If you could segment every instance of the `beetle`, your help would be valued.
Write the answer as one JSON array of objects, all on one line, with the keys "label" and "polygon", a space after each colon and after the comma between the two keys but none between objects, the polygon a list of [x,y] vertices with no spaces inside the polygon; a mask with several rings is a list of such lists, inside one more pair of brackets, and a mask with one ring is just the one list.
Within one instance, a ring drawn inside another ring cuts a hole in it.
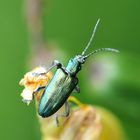
[{"label": "beetle", "polygon": [[62,114],[56,115],[56,120],[58,125],[58,118],[59,116],[63,116],[67,117],[69,114],[69,106],[67,102],[68,97],[69,97],[74,90],[79,93],[80,91],[79,87],[78,86],[78,81],[77,74],[81,69],[82,64],[84,64],[87,58],[88,58],[92,55],[99,52],[104,51],[118,52],[118,50],[109,48],[104,48],[98,49],[86,55],[85,54],[91,43],[94,37],[97,27],[99,23],[100,19],[99,18],[94,28],[90,39],[87,45],[84,50],[80,55],[76,55],[74,58],[70,59],[66,67],[63,67],[61,63],[59,61],[55,60],[52,65],[47,71],[47,72],[40,74],[45,74],[51,70],[52,68],[57,67],[56,71],[51,79],[47,85],[43,87],[37,87],[34,92],[35,93],[42,89],[44,89],[44,91],[40,99],[38,107],[38,114],[44,118],[48,117],[54,114],[65,104],[65,112]]}]

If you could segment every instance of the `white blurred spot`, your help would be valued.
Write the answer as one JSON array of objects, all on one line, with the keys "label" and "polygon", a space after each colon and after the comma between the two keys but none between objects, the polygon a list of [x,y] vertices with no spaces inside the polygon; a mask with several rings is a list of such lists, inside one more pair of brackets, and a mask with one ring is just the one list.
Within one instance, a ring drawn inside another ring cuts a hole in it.
[{"label": "white blurred spot", "polygon": [[93,64],[92,62],[90,73],[90,78],[92,86],[94,89],[94,90],[98,91],[102,91],[107,90],[110,88],[111,88],[112,81],[117,77],[118,73],[118,68],[115,58],[114,58],[110,56],[101,56],[103,57],[99,57]]}]

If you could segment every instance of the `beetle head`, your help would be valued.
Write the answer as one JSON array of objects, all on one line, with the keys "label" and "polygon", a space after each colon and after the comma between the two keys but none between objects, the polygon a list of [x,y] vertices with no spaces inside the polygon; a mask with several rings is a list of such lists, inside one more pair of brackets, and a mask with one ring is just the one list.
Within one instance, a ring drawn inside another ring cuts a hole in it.
[{"label": "beetle head", "polygon": [[81,55],[76,55],[74,59],[80,63],[81,64],[85,63],[85,56]]}]

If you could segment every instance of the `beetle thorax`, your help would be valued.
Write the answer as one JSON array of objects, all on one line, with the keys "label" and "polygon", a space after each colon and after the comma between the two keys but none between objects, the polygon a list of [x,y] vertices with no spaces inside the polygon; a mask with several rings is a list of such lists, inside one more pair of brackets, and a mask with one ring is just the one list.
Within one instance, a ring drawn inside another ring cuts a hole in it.
[{"label": "beetle thorax", "polygon": [[82,65],[85,61],[83,57],[84,56],[78,55],[74,57],[75,58],[70,59],[67,66],[66,65],[66,69],[70,74],[75,75],[81,70],[81,63]]}]

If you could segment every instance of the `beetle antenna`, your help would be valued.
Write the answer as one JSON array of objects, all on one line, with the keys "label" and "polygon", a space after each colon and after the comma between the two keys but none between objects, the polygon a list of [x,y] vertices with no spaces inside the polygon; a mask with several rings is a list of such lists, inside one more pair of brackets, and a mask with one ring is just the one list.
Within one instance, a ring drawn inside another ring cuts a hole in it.
[{"label": "beetle antenna", "polygon": [[84,55],[87,50],[89,47],[95,35],[96,30],[99,23],[100,19],[98,19],[94,28],[90,39],[87,45],[81,55]]},{"label": "beetle antenna", "polygon": [[111,52],[119,53],[119,51],[115,49],[109,48],[100,48],[102,49],[98,49],[92,52],[85,56],[85,59],[94,54],[100,52],[104,51]]}]

